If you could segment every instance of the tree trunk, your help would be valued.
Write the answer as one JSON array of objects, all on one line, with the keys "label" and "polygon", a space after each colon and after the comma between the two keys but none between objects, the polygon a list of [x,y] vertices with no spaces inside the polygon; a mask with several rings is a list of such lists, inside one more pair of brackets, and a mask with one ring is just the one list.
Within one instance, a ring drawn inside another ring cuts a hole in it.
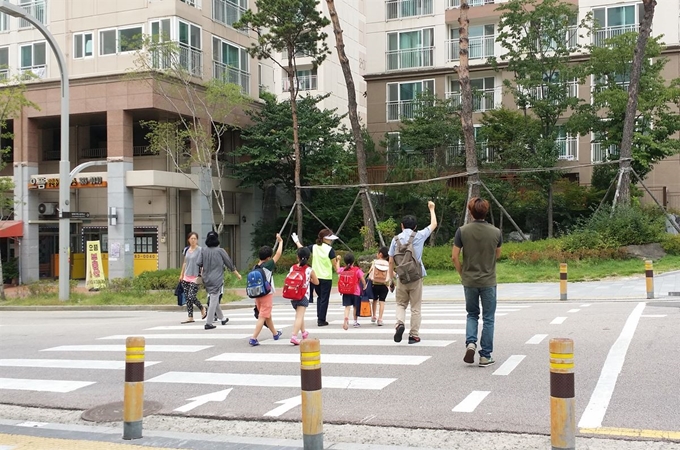
[{"label": "tree trunk", "polygon": [[0,259],[0,300],[5,301],[6,297],[4,289],[4,276],[1,258]]},{"label": "tree trunk", "polygon": [[297,104],[296,101],[297,87],[295,78],[296,72],[293,65],[292,60],[295,49],[288,48],[289,61],[288,68],[289,92],[290,92],[291,108],[293,127],[293,138],[295,166],[295,172],[294,176],[297,226],[297,234],[300,241],[303,242],[303,216],[301,190],[301,162],[298,126]]},{"label": "tree trunk", "polygon": [[[336,41],[336,49],[347,87],[348,101],[348,114],[356,147],[357,164],[359,184],[365,187],[368,183],[365,148],[361,127],[357,111],[356,89],[354,83],[349,60],[346,55],[343,34],[338,16],[335,7],[334,0],[326,0],[329,11],[330,18],[333,25],[334,33]],[[364,236],[364,249],[370,248],[374,242],[375,224],[373,222],[370,208],[370,204],[367,197],[369,194],[367,186],[361,196],[364,226],[369,230]]]},{"label": "tree trunk", "polygon": [[548,209],[547,213],[548,229],[548,238],[553,238],[553,214],[554,216],[553,209],[553,185],[551,182],[548,188]]},{"label": "tree trunk", "polygon": [[630,170],[632,154],[632,143],[638,99],[639,89],[639,84],[646,45],[651,32],[651,28],[656,4],[657,0],[643,0],[644,16],[640,26],[639,34],[636,47],[634,51],[628,95],[620,153],[620,167],[622,174],[620,189],[619,200],[622,204],[626,205],[630,204],[630,185],[631,181]]},{"label": "tree trunk", "polygon": [[[474,134],[474,129],[472,116],[473,112],[472,92],[469,74],[469,27],[468,12],[469,6],[466,0],[462,0],[460,7],[460,15],[458,21],[460,26],[459,31],[460,62],[458,69],[459,80],[461,88],[461,120],[465,147],[466,169],[468,176],[469,189],[468,192],[468,203],[472,197],[479,197],[481,190],[479,182],[480,180],[478,169],[476,149]],[[465,220],[466,224],[470,219],[469,210],[466,207]]]}]

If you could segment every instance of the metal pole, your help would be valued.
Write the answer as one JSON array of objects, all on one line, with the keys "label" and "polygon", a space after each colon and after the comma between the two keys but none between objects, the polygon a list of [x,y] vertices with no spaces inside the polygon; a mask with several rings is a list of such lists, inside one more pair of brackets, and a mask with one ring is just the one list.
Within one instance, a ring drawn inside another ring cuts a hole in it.
[{"label": "metal pole", "polygon": [[322,383],[320,353],[320,341],[317,339],[304,339],[300,346],[301,370],[301,397],[302,401],[301,408],[302,412],[303,446],[304,450],[323,450],[323,425],[322,402]]},{"label": "metal pole", "polygon": [[70,231],[70,217],[65,217],[64,212],[69,212],[70,196],[70,180],[69,173],[70,169],[69,150],[69,88],[67,68],[63,54],[59,48],[54,37],[41,22],[20,7],[12,4],[8,0],[3,0],[0,4],[0,11],[15,17],[23,18],[37,28],[46,39],[55,54],[60,69],[61,81],[61,158],[59,166],[59,288],[59,300],[69,300],[69,263]]},{"label": "metal pole", "polygon": [[568,274],[567,269],[568,271],[567,263],[560,263],[560,300],[567,300],[567,280]]},{"label": "metal pole", "polygon": [[554,338],[549,341],[550,361],[550,402],[551,438],[552,450],[575,450],[575,395],[574,372],[574,345],[573,340],[565,338]]},{"label": "metal pole", "polygon": [[144,379],[145,337],[133,337],[126,337],[125,379],[123,413],[123,439],[128,440],[142,438],[143,422],[144,388]]}]

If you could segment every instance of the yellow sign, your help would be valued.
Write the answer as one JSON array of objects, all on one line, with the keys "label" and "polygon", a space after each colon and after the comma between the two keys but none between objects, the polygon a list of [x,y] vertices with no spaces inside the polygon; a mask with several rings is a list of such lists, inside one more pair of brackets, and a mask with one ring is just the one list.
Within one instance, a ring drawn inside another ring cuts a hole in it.
[{"label": "yellow sign", "polygon": [[[100,188],[107,187],[107,180],[100,176],[83,176],[75,178],[71,181],[70,188]],[[57,177],[36,175],[30,179],[28,186],[29,189],[59,189],[60,179]]]},{"label": "yellow sign", "polygon": [[103,269],[100,241],[86,241],[86,262],[87,266],[86,275],[86,286],[90,289],[100,289],[106,287],[106,281]]}]

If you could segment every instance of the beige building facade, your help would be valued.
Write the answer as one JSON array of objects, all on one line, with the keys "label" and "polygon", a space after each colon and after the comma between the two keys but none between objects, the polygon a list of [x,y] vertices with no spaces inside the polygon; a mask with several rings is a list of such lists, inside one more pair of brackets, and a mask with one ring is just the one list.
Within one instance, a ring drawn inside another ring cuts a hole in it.
[{"label": "beige building facade", "polygon": [[[70,210],[83,213],[71,221],[71,278],[83,278],[85,242],[98,239],[101,243],[105,270],[110,278],[128,277],[143,271],[179,267],[188,231],[198,231],[201,243],[214,224],[223,220],[216,204],[211,205],[210,185],[225,195],[224,229],[220,240],[242,270],[252,256],[250,240],[253,227],[261,216],[262,194],[255,189],[241,189],[235,179],[220,178],[195,166],[180,173],[167,155],[150,152],[143,120],[175,120],[179,113],[150,83],[129,78],[139,52],[139,37],[164,35],[177,43],[177,60],[197,85],[216,77],[238,85],[252,100],[249,107],[258,107],[260,86],[271,90],[273,84],[271,64],[250,58],[245,49],[254,41],[246,32],[231,27],[250,6],[246,0],[14,0],[46,25],[65,55],[70,81],[70,131],[69,156],[71,169],[90,161],[102,161],[106,164],[85,169],[72,180],[59,180],[60,140],[60,73],[56,59],[40,33],[23,20],[0,15],[0,76],[10,78],[31,72],[27,95],[40,109],[26,107],[9,124],[15,140],[5,143],[13,148],[1,175],[13,177],[15,204],[13,215],[0,226],[3,259],[18,257],[23,283],[58,275],[58,184],[71,182]],[[221,136],[225,155],[241,143],[237,130]],[[233,124],[243,124],[245,119],[242,112],[233,114]]]}]

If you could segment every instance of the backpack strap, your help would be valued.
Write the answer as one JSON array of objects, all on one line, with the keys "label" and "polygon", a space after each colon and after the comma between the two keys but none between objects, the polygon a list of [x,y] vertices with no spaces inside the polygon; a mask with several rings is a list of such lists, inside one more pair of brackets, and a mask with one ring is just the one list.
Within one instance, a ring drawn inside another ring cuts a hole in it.
[{"label": "backpack strap", "polygon": [[417,233],[415,230],[412,230],[412,233],[409,239],[408,244],[412,244]]}]

